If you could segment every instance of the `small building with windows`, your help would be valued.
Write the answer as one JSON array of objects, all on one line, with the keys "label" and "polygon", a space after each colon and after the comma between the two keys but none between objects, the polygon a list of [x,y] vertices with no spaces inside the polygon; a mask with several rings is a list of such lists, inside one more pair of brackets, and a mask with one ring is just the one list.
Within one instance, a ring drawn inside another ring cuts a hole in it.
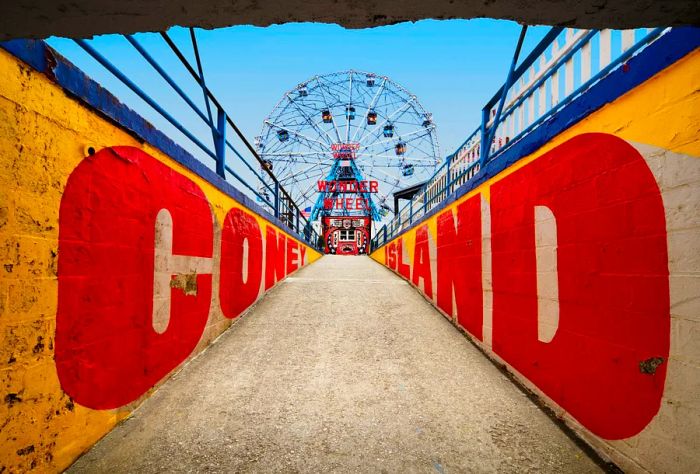
[{"label": "small building with windows", "polygon": [[367,254],[369,251],[371,224],[371,218],[368,216],[323,216],[322,222],[324,241],[324,250],[326,254],[347,255],[358,255]]}]

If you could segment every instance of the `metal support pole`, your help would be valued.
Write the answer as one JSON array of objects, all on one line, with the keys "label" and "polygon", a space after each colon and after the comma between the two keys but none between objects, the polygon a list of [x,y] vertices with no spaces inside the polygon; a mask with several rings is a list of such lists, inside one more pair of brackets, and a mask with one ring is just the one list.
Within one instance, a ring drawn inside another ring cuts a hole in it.
[{"label": "metal support pole", "polygon": [[215,137],[215,151],[217,159],[216,160],[216,173],[225,179],[225,155],[226,133],[226,114],[224,110],[218,107],[217,120],[217,127]]},{"label": "metal support pole", "polygon": [[280,212],[279,186],[279,182],[275,182],[274,197],[274,214],[276,218],[279,218]]},{"label": "metal support pole", "polygon": [[300,215],[300,211],[298,207],[296,207],[296,221],[295,228],[297,233],[299,233]]},{"label": "metal support pole", "polygon": [[[482,169],[489,157],[491,147],[491,143],[494,137],[506,98],[512,82],[514,72],[519,56],[527,29],[527,25],[523,25],[521,31],[505,83],[502,90],[498,106],[491,129],[487,133],[486,128],[486,124],[488,121],[488,110],[482,110],[482,138],[481,161],[480,166]],[[487,142],[486,144],[483,140],[485,134]],[[484,121],[484,111],[486,114]]]},{"label": "metal support pole", "polygon": [[[210,123],[212,120],[211,108],[206,85],[203,72],[203,69],[199,53],[198,46],[194,29],[190,27],[190,35],[193,48],[195,55],[196,63],[198,68],[199,76],[199,84],[202,89],[203,94],[207,112],[209,119]],[[214,137],[215,141],[216,139],[215,133]]]},{"label": "metal support pole", "polygon": [[482,109],[482,116],[480,130],[480,162],[482,167],[487,158],[487,152],[485,151],[488,147],[486,145],[488,137],[486,126],[489,118],[489,110],[485,108],[486,109]]},{"label": "metal support pole", "polygon": [[409,202],[409,225],[412,224],[413,214],[413,199],[410,199]]},{"label": "metal support pole", "polygon": [[[447,178],[446,183],[448,187],[449,188],[449,186],[451,182],[451,174],[450,176],[451,168],[451,160],[453,155],[451,155],[447,157],[446,162],[446,176]],[[449,195],[451,191],[448,188],[445,198]]]}]

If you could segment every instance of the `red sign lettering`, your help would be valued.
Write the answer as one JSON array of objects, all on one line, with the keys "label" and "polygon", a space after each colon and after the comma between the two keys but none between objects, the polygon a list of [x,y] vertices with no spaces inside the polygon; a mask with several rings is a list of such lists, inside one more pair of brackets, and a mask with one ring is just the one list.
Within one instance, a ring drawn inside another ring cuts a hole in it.
[{"label": "red sign lettering", "polygon": [[288,275],[292,273],[298,269],[300,264],[299,263],[298,244],[295,240],[291,239],[287,239],[286,256],[286,274]]},{"label": "red sign lettering", "polygon": [[[494,311],[493,316],[493,349],[595,434],[607,439],[619,439],[633,436],[643,429],[658,411],[663,392],[669,349],[669,280],[664,207],[655,179],[639,152],[620,138],[604,134],[585,134],[570,140],[493,185],[491,190]],[[538,340],[534,206],[547,206],[556,218],[559,307],[559,323],[554,339],[546,343]],[[651,374],[640,371],[640,364],[653,357],[664,362]]]},{"label": "red sign lettering", "polygon": [[407,279],[410,279],[410,264],[403,261],[403,239],[399,238],[396,242],[396,254],[397,269],[398,273]]},{"label": "red sign lettering", "polygon": [[[237,208],[232,208],[225,218],[222,232],[221,253],[220,288],[219,292],[221,308],[224,315],[228,318],[235,318],[257,299],[260,289],[262,273],[263,249],[261,231],[257,221],[254,217]],[[247,241],[247,259],[244,260],[244,245]],[[246,271],[246,278],[244,278],[244,267]]]},{"label": "red sign lettering", "polygon": [[286,243],[286,236],[282,233],[277,233],[274,228],[270,226],[266,226],[266,260],[265,283],[265,290],[270,289],[277,282],[285,277],[286,263],[285,255]]},{"label": "red sign lettering", "polygon": [[427,225],[416,228],[416,240],[414,250],[412,281],[414,285],[418,286],[421,279],[423,280],[423,286],[425,295],[432,299],[432,278],[430,262],[430,257]]},{"label": "red sign lettering", "polygon": [[354,180],[344,181],[331,181],[319,180],[317,184],[319,192],[329,192],[333,193],[338,192],[345,193],[343,192],[352,193],[378,193],[378,181],[368,181],[364,180],[360,181]]},{"label": "red sign lettering", "polygon": [[[658,412],[663,393],[669,354],[670,322],[667,237],[663,202],[654,176],[638,151],[620,138],[604,134],[584,134],[570,140],[491,185],[490,196],[493,305],[492,350],[597,436],[607,439],[621,439],[637,435]],[[478,339],[482,339],[483,318],[481,196],[476,196],[437,216],[437,305],[449,315],[454,315],[453,292],[459,324]],[[416,286],[423,277],[425,292],[429,297],[426,228],[417,227],[412,280]],[[384,247],[387,266],[408,279],[409,266],[403,262],[401,237]],[[554,303],[557,310],[539,315],[541,303],[549,307]],[[541,302],[554,292],[557,300]]]},{"label": "red sign lettering", "polygon": [[458,323],[476,338],[482,341],[483,310],[481,223],[480,194],[457,206],[456,213],[457,223],[455,227],[453,211],[449,210],[438,216],[437,221],[437,306],[449,315],[454,317],[453,304],[453,290],[457,309]]},{"label": "red sign lettering", "polygon": [[395,241],[385,246],[386,255],[386,259],[387,265],[390,269],[395,270],[397,269],[396,260],[396,243]]},{"label": "red sign lettering", "polygon": [[[212,258],[213,221],[209,204],[203,192],[194,182],[136,148],[115,147],[102,150],[81,162],[69,176],[61,202],[59,220],[58,300],[55,357],[58,374],[63,389],[80,404],[95,409],[113,409],[135,400],[187,358],[197,344],[208,319],[212,288],[212,274],[171,275],[169,296],[170,309],[166,327],[159,333],[153,327],[155,247],[162,251],[165,260],[193,257]],[[156,243],[156,222],[161,211],[171,225],[162,228],[163,241]]]}]

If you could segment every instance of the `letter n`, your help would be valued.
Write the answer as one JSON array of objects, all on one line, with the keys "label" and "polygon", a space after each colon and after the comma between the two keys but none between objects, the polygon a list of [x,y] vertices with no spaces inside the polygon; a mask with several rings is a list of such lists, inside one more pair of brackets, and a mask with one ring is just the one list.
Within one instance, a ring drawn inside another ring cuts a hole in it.
[{"label": "letter n", "polygon": [[[437,217],[437,304],[447,315],[454,316],[456,308],[457,323],[480,341],[483,336],[483,305],[481,223],[481,196],[477,195],[456,206],[456,221],[452,210],[447,210]],[[453,294],[457,307],[453,307]]]},{"label": "letter n", "polygon": [[266,254],[265,289],[267,290],[274,286],[275,283],[281,280],[285,277],[286,265],[285,251],[286,247],[286,236],[281,232],[276,232],[274,226],[266,225]]}]

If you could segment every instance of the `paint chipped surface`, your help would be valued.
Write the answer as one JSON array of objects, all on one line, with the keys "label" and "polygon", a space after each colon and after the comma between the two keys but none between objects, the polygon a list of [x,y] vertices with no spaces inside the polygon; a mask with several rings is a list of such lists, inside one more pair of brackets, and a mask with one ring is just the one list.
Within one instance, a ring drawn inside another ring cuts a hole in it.
[{"label": "paint chipped surface", "polygon": [[197,296],[197,273],[192,273],[190,274],[182,274],[173,276],[170,282],[170,287],[176,289],[182,290],[183,293],[188,296]]},{"label": "paint chipped surface", "polygon": [[648,359],[644,360],[639,363],[639,368],[641,373],[651,375],[655,374],[658,367],[664,363],[665,359],[662,357],[653,357]]}]

